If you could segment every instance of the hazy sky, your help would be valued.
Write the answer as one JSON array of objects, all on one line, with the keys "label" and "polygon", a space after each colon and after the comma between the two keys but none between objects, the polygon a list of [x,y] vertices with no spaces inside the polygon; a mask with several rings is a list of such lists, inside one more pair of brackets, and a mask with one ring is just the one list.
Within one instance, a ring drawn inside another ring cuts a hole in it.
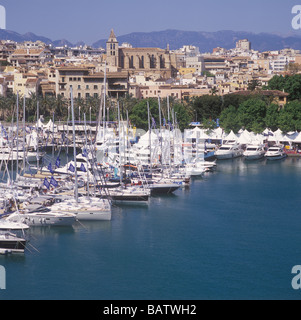
[{"label": "hazy sky", "polygon": [[[297,4],[301,5],[301,0],[216,0],[210,1],[206,0],[146,0],[59,0],[0,0],[0,4],[6,7],[7,15],[7,29],[22,33],[31,32],[55,40],[64,38],[72,42],[83,41],[90,44],[100,39],[108,38],[111,28],[114,28],[116,35],[122,35],[133,32],[142,32],[159,31],[169,29],[175,29],[189,31],[213,31],[226,30],[259,32],[273,32],[286,34],[293,31],[291,24],[293,16],[291,12],[293,6]],[[301,30],[297,32],[301,35]]]}]

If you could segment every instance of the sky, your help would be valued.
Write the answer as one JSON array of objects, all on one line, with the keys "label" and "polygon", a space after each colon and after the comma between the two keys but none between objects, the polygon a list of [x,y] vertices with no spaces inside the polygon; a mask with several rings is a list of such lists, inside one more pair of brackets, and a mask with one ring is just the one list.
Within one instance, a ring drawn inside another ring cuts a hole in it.
[{"label": "sky", "polygon": [[301,30],[294,32],[291,22],[293,18],[292,9],[293,5],[301,5],[301,0],[215,0],[211,1],[203,0],[102,0],[0,0],[0,4],[6,8],[6,29],[22,33],[32,32],[38,35],[47,37],[52,40],[65,39],[73,43],[80,41],[91,44],[101,39],[108,39],[112,27],[117,37],[123,35],[134,32],[142,32],[161,31],[169,29],[174,29],[186,31],[218,31],[222,30],[245,31],[257,33],[263,32],[283,34],[296,33],[301,35]]}]

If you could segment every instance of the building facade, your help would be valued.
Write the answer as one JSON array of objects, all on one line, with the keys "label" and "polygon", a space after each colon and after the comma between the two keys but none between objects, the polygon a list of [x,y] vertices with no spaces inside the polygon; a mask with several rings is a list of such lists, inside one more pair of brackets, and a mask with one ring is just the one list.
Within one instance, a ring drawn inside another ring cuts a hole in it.
[{"label": "building facade", "polygon": [[112,30],[106,45],[107,59],[108,66],[119,68],[122,71],[132,74],[144,72],[146,76],[153,75],[167,79],[176,75],[176,56],[169,51],[169,49],[149,48],[133,48],[128,46],[124,47],[120,47],[113,30]]},{"label": "building facade", "polygon": [[[66,98],[70,98],[70,86],[73,90],[73,97],[87,99],[91,97],[99,97],[103,93],[105,76],[103,72],[94,73],[93,69],[81,67],[58,67],[56,71],[55,81],[56,85],[56,95],[60,95]],[[128,92],[128,74],[125,72],[111,72],[106,74],[106,95],[113,98],[117,98],[125,96]]]}]

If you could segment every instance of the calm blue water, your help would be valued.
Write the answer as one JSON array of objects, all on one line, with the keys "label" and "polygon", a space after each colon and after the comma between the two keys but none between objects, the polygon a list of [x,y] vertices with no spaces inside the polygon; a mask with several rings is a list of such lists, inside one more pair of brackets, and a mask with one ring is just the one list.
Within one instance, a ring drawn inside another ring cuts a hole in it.
[{"label": "calm blue water", "polygon": [[291,271],[293,266],[301,264],[301,160],[291,159],[273,163],[259,162],[246,163],[242,159],[219,162],[217,172],[206,175],[204,179],[194,180],[189,190],[180,190],[173,196],[152,198],[150,206],[113,208],[112,222],[89,223],[73,228],[31,229],[31,242],[39,251],[28,252],[23,256],[0,256],[0,264],[6,268],[6,290],[0,290],[0,299],[81,299],[125,300],[225,299],[301,299],[301,291],[294,291],[291,286],[292,276]]}]

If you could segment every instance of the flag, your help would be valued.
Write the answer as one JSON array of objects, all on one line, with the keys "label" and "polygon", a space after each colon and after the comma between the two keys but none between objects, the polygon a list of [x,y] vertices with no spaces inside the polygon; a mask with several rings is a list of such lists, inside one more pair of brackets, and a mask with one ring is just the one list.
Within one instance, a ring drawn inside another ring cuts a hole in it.
[{"label": "flag", "polygon": [[59,160],[61,159],[57,158],[55,164],[58,169],[60,166],[61,161]]},{"label": "flag", "polygon": [[166,125],[166,120],[167,119],[163,118],[163,127],[167,126]]},{"label": "flag", "polygon": [[83,149],[83,151],[82,156],[87,158],[88,157],[88,153],[86,149]]},{"label": "flag", "polygon": [[80,167],[80,170],[83,172],[87,172],[87,171],[83,163],[82,163]]},{"label": "flag", "polygon": [[45,185],[48,190],[50,186],[50,184],[49,182],[46,177],[44,180],[44,187]]},{"label": "flag", "polygon": [[53,174],[54,172],[52,168],[52,166],[51,161],[48,166],[48,170]]},{"label": "flag", "polygon": [[54,178],[52,175],[50,182],[50,185],[51,183],[54,187],[58,187],[58,183]]},{"label": "flag", "polygon": [[156,128],[156,123],[154,118],[152,116],[152,128]]},{"label": "flag", "polygon": [[75,172],[75,168],[71,163],[68,170],[74,173]]}]

